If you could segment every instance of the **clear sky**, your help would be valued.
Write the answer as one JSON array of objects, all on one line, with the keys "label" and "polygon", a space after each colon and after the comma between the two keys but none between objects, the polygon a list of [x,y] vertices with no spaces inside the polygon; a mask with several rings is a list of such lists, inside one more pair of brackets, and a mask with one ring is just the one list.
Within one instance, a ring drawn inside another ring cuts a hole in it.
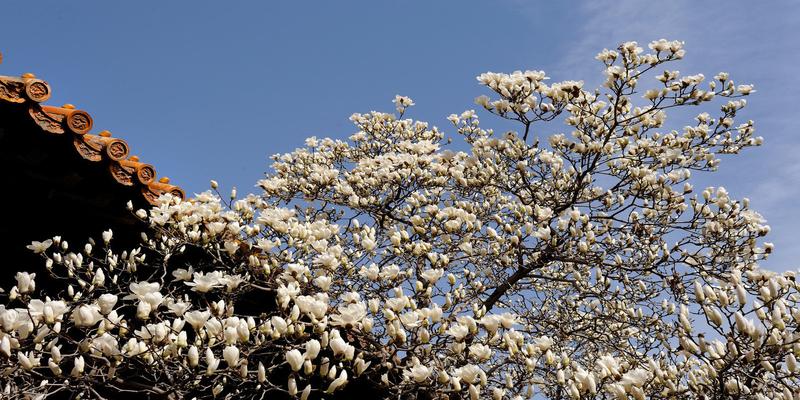
[{"label": "clear sky", "polygon": [[[800,204],[800,1],[553,1],[498,0],[494,1],[216,1],[146,1],[5,1],[0,26],[0,51],[5,55],[0,74],[13,75],[31,71],[50,83],[54,91],[51,104],[72,103],[93,114],[96,130],[108,129],[129,141],[134,152],[191,193],[204,191],[213,177],[226,187],[237,186],[240,192],[249,191],[269,167],[268,155],[294,150],[309,136],[344,138],[355,132],[348,120],[350,113],[393,109],[390,101],[395,94],[409,95],[417,104],[410,116],[448,128],[447,115],[475,107],[471,100],[484,92],[474,77],[484,71],[509,72],[518,69],[544,69],[553,80],[576,79],[596,84],[601,78],[599,64],[592,59],[598,51],[630,39],[644,43],[661,38],[686,40],[687,59],[679,65],[681,72],[712,75],[725,69],[739,82],[756,84],[746,117],[756,120],[757,133],[766,139],[765,145],[736,157],[724,158],[720,173],[700,178],[696,187],[723,185],[736,197],[751,197],[754,208],[766,216],[773,229],[769,239],[776,244],[776,254],[766,265],[777,270],[800,267]],[[542,129],[541,135],[563,131],[562,125]],[[488,127],[494,120],[483,118]]]}]

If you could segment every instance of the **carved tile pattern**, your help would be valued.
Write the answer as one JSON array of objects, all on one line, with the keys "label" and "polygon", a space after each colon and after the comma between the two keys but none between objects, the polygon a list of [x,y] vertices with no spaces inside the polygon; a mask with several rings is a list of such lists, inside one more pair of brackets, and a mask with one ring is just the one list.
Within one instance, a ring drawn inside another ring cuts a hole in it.
[{"label": "carved tile pattern", "polygon": [[91,127],[91,121],[89,116],[82,113],[73,113],[68,119],[69,126],[74,132],[79,133],[86,133]]},{"label": "carved tile pattern", "polygon": [[26,100],[21,94],[25,86],[20,82],[0,80],[0,99],[15,103],[22,103]]},{"label": "carved tile pattern", "polygon": [[67,109],[66,107],[51,107],[38,104],[50,98],[52,89],[46,82],[31,76],[22,78],[16,77],[0,76],[0,100],[9,103],[28,103],[27,111],[35,123],[44,131],[55,134],[65,134],[67,129],[77,135],[72,136],[73,145],[78,153],[85,159],[98,162],[106,158],[110,159],[108,169],[117,182],[126,186],[141,185],[142,196],[151,204],[156,204],[158,197],[165,192],[183,198],[185,194],[180,187],[167,184],[155,184],[155,187],[151,186],[156,177],[156,171],[151,165],[135,162],[120,163],[129,153],[128,145],[124,140],[112,139],[84,135],[92,129],[92,117],[84,111]]},{"label": "carved tile pattern", "polygon": [[49,87],[45,82],[41,81],[35,81],[28,84],[26,88],[26,93],[28,97],[32,100],[36,102],[42,102],[47,100],[50,96],[50,91]]},{"label": "carved tile pattern", "polygon": [[44,130],[51,133],[61,134],[65,133],[62,123],[64,119],[64,115],[52,114],[46,113],[37,107],[33,107],[28,111],[36,123]]},{"label": "carved tile pattern", "polygon": [[85,140],[81,137],[76,137],[73,141],[76,149],[81,156],[86,159],[91,161],[98,162],[102,160],[102,154],[96,146],[90,141]]},{"label": "carved tile pattern", "polygon": [[133,168],[126,167],[117,163],[112,163],[110,166],[110,170],[112,174],[116,181],[126,186],[131,186],[134,184],[133,177]]},{"label": "carved tile pattern", "polygon": [[156,175],[155,171],[152,167],[148,166],[143,166],[145,167],[140,168],[138,172],[139,181],[146,184],[154,180]]}]

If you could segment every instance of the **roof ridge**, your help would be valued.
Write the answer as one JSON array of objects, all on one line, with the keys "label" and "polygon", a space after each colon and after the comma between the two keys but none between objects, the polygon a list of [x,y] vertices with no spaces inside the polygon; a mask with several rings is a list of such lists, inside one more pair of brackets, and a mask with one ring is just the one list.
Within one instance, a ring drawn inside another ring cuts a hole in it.
[{"label": "roof ridge", "polygon": [[[181,187],[169,183],[169,179],[165,177],[157,179],[156,169],[152,165],[140,162],[138,157],[130,154],[130,149],[126,140],[112,137],[111,131],[104,130],[96,134],[89,133],[93,127],[93,119],[89,113],[70,104],[66,104],[60,107],[41,104],[51,97],[51,89],[47,82],[38,78],[33,73],[25,73],[18,77],[0,75],[0,102],[17,104],[27,106],[28,115],[45,133],[57,135],[68,135],[72,137],[73,149],[83,158],[92,162],[106,164],[110,175],[118,183],[125,186],[138,186],[144,199],[154,205],[162,194],[168,193],[184,199],[186,194]],[[0,63],[2,63],[2,53],[0,53]]]}]

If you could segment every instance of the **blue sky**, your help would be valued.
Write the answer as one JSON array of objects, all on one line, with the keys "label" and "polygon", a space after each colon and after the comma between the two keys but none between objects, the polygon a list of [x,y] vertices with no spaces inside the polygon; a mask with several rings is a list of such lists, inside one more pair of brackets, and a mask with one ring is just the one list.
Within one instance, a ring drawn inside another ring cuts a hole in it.
[{"label": "blue sky", "polygon": [[[553,80],[576,79],[592,84],[601,80],[599,64],[592,59],[598,51],[629,39],[645,43],[661,37],[686,41],[687,58],[677,66],[684,73],[703,73],[710,77],[725,69],[740,83],[754,83],[758,92],[751,96],[748,117],[756,121],[757,133],[766,139],[765,146],[723,161],[720,173],[699,177],[697,187],[722,184],[736,197],[750,197],[754,207],[765,215],[773,229],[769,239],[776,244],[776,254],[766,265],[775,269],[797,269],[800,252],[800,215],[797,204],[800,193],[800,35],[800,2],[698,1],[647,2],[625,1],[548,2],[515,0],[461,1],[379,1],[211,2],[9,1],[4,4],[5,15],[0,26],[0,51],[5,55],[0,74],[13,75],[31,71],[49,82],[54,90],[52,104],[73,103],[93,114],[96,130],[108,129],[131,143],[133,151],[191,193],[206,190],[209,178],[248,192],[268,168],[270,154],[292,151],[308,136],[344,138],[355,132],[348,120],[350,113],[393,109],[390,101],[396,93],[411,96],[417,103],[410,116],[448,128],[447,115],[474,107],[472,99],[483,92],[473,77],[484,71],[509,72],[518,69],[544,69]],[[541,135],[564,131],[562,125],[542,128]]]}]

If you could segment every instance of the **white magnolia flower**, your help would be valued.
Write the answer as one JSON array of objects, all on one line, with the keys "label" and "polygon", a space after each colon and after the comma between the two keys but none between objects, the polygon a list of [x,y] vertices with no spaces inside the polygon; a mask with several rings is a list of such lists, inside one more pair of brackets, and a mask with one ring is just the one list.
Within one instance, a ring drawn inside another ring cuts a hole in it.
[{"label": "white magnolia flower", "polygon": [[[29,371],[33,369],[35,365],[33,361],[25,354],[21,352],[20,351],[17,355],[19,364],[24,370]],[[9,352],[10,350],[10,345],[9,347]],[[35,366],[38,366],[38,362],[37,365]],[[4,349],[3,352],[5,352]]]},{"label": "white magnolia flower", "polygon": [[105,282],[105,274],[102,269],[98,268],[95,272],[95,274],[92,280],[92,284],[96,286],[100,287],[104,286]]},{"label": "white magnolia flower", "polygon": [[415,311],[411,311],[399,315],[399,318],[402,324],[407,328],[415,328],[419,326],[422,321],[419,313]]},{"label": "white magnolia flower", "polygon": [[416,383],[421,383],[427,380],[431,373],[430,369],[425,366],[421,365],[417,365],[406,371],[406,375],[412,378]]},{"label": "white magnolia flower", "polygon": [[196,331],[203,327],[210,317],[211,313],[207,310],[203,311],[194,311],[186,312],[183,317]]},{"label": "white magnolia flower", "polygon": [[49,239],[46,240],[42,242],[35,241],[32,241],[30,245],[27,246],[27,248],[37,254],[39,254],[43,253],[53,244],[53,240]]},{"label": "white magnolia flower", "polygon": [[351,345],[344,341],[341,337],[338,336],[330,340],[330,347],[336,356],[344,356],[345,359],[350,360],[354,357],[355,347]]},{"label": "white magnolia flower", "polygon": [[427,281],[431,284],[435,284],[444,274],[444,269],[430,269],[422,272],[421,277]]},{"label": "white magnolia flower", "polygon": [[57,362],[56,363],[53,359],[49,359],[51,360],[48,360],[48,366],[53,375],[57,376],[61,376],[62,375],[62,371],[60,367]]},{"label": "white magnolia flower", "polygon": [[470,355],[480,361],[484,361],[490,359],[492,354],[492,351],[490,347],[486,345],[478,343],[476,343],[470,346],[469,345]]},{"label": "white magnolia flower", "polygon": [[469,334],[469,328],[463,325],[459,324],[451,325],[447,332],[451,336],[453,336],[456,341],[463,341],[465,337]]},{"label": "white magnolia flower", "polygon": [[312,339],[305,343],[305,349],[304,357],[309,360],[315,360],[318,355],[320,351],[321,347],[320,343],[317,339]]},{"label": "white magnolia flower", "polygon": [[462,381],[470,384],[474,384],[478,382],[485,373],[481,369],[481,368],[473,364],[468,364],[453,371],[452,375],[459,378]]},{"label": "white magnolia flower", "polygon": [[104,242],[104,243],[109,244],[113,236],[113,234],[112,230],[109,229],[109,230],[103,232],[102,234],[102,238]]},{"label": "white magnolia flower", "polygon": [[184,282],[186,285],[191,287],[193,291],[204,293],[208,292],[215,288],[219,287],[223,285],[222,278],[222,272],[220,271],[208,272],[210,273],[195,272],[193,275],[193,281],[189,282]]},{"label": "white magnolia flower", "polygon": [[488,332],[493,333],[497,331],[501,325],[500,316],[496,315],[487,315],[482,317],[479,322],[483,325]]},{"label": "white magnolia flower", "polygon": [[107,315],[112,311],[118,300],[118,298],[116,295],[109,293],[105,293],[100,296],[97,301],[98,307],[99,305],[99,310],[102,315]]},{"label": "white magnolia flower", "polygon": [[0,353],[1,353],[7,357],[11,357],[11,345],[10,340],[8,335],[4,336],[0,340]]},{"label": "white magnolia flower", "polygon": [[194,272],[193,268],[190,267],[189,269],[183,269],[181,268],[173,270],[171,273],[175,280],[184,281],[186,281],[191,280]]},{"label": "white magnolia flower", "polygon": [[405,109],[414,105],[416,105],[415,104],[411,98],[405,96],[397,95],[396,95],[393,101],[393,103],[395,103],[397,111],[401,113],[403,113]]},{"label": "white magnolia flower", "polygon": [[554,342],[550,337],[546,336],[542,336],[534,339],[534,346],[538,351],[542,353],[547,351],[553,346]]},{"label": "white magnolia flower", "polygon": [[367,308],[363,302],[357,302],[337,307],[338,314],[331,315],[330,319],[332,326],[355,326],[366,316]]},{"label": "white magnolia flower", "polygon": [[[68,308],[66,302],[59,300],[49,300],[46,302],[36,299],[29,301],[28,309],[27,311],[29,316],[38,322],[43,319],[46,324],[52,324],[61,320]],[[12,317],[16,318],[19,314],[15,310],[14,313],[5,313],[8,317]],[[2,324],[5,326],[9,326],[18,322],[17,321]]]},{"label": "white magnolia flower", "polygon": [[236,242],[231,241],[227,241],[223,244],[225,249],[228,254],[232,255],[238,251],[239,249],[239,244]]},{"label": "white magnolia flower", "polygon": [[183,316],[186,312],[191,306],[191,303],[184,302],[180,301],[176,302],[175,301],[171,301],[167,304],[167,308],[174,314],[178,316]]},{"label": "white magnolia flower", "polygon": [[216,358],[213,352],[210,348],[206,348],[205,355],[205,361],[207,366],[206,371],[206,375],[213,375],[217,370],[220,364],[220,360]]},{"label": "white magnolia flower", "polygon": [[187,352],[187,357],[190,367],[196,367],[199,363],[199,352],[197,347],[193,345],[192,345]]},{"label": "white magnolia flower", "polygon": [[651,374],[645,369],[641,368],[637,368],[626,373],[622,376],[622,380],[620,382],[625,389],[629,391],[631,387],[636,387],[640,388],[648,382],[651,378]]},{"label": "white magnolia flower", "polygon": [[348,378],[347,373],[343,368],[339,376],[339,377],[332,381],[324,393],[331,394],[339,388],[343,386],[348,382]]},{"label": "white magnolia flower", "polygon": [[35,290],[35,281],[36,273],[17,272],[16,277],[18,293],[23,294],[30,293]]},{"label": "white magnolia flower", "polygon": [[158,292],[160,289],[160,284],[157,282],[136,282],[129,285],[129,289],[132,294],[128,296],[126,296],[125,300],[136,298],[142,299],[148,294]]},{"label": "white magnolia flower", "polygon": [[92,350],[101,354],[108,357],[113,356],[120,354],[118,343],[117,339],[113,336],[107,332],[91,340],[90,347]]},{"label": "white magnolia flower", "polygon": [[76,326],[89,327],[93,326],[103,319],[103,317],[100,312],[100,307],[96,305],[82,305],[73,310],[71,317]]},{"label": "white magnolia flower", "polygon": [[618,361],[612,356],[607,355],[598,359],[597,364],[598,369],[600,373],[600,378],[602,379],[606,377],[613,376],[618,376],[620,373],[620,367]]},{"label": "white magnolia flower", "polygon": [[270,320],[273,329],[277,334],[282,335],[287,332],[289,326],[287,322],[284,318],[277,316],[273,316]]},{"label": "white magnolia flower", "polygon": [[294,349],[287,352],[285,356],[286,359],[293,371],[298,371],[303,367],[304,358],[298,349]]},{"label": "white magnolia flower", "polygon": [[737,90],[739,92],[743,95],[748,95],[756,91],[753,89],[753,85],[738,85]]},{"label": "white magnolia flower", "polygon": [[[383,397],[396,398],[415,392],[435,399],[455,394],[472,399],[539,398],[558,387],[561,397],[643,399],[652,394],[667,398],[741,398],[795,400],[800,304],[799,271],[772,272],[758,266],[775,251],[765,219],[721,186],[695,192],[693,172],[717,170],[721,159],[762,143],[742,111],[754,86],[737,84],[724,72],[708,82],[703,74],[683,75],[670,64],[684,56],[683,42],[661,39],[644,46],[629,41],[597,55],[607,79],[596,91],[577,80],[551,82],[543,71],[487,72],[477,78],[488,93],[475,99],[487,112],[523,126],[501,132],[487,126],[472,109],[450,115],[456,146],[445,148],[451,137],[428,123],[378,111],[350,116],[356,131],[349,140],[310,138],[297,150],[274,157],[271,171],[258,184],[262,192],[223,200],[216,191],[201,192],[186,202],[167,194],[136,214],[151,226],[137,249],[109,249],[112,231],[103,232],[100,253],[94,240],[74,251],[60,236],[27,246],[41,257],[51,297],[36,298],[35,276],[21,271],[0,309],[0,357],[14,378],[3,382],[4,396],[91,392],[99,376],[126,382],[146,374],[156,387],[169,387],[175,397],[192,397],[196,385],[170,385],[169,376],[202,384],[207,396],[252,398],[267,390],[305,399],[337,393],[355,375]],[[568,124],[567,132],[541,136],[552,122]],[[402,115],[414,102],[399,95],[394,104]],[[701,109],[695,116],[671,110],[690,105]],[[289,368],[266,368],[276,358]],[[602,340],[592,349],[579,343]],[[118,397],[109,385],[101,391]]]},{"label": "white magnolia flower", "polygon": [[260,363],[259,361],[257,368],[257,382],[262,383],[266,381],[266,369],[261,361]]},{"label": "white magnolia flower", "polygon": [[232,346],[226,346],[223,350],[223,357],[227,364],[229,368],[234,368],[238,366],[239,362],[240,351],[237,346],[230,345]]},{"label": "white magnolia flower", "polygon": [[329,276],[322,276],[315,278],[313,281],[314,285],[318,287],[323,291],[327,292],[329,289],[333,281]]},{"label": "white magnolia flower", "polygon": [[363,374],[366,369],[370,366],[372,362],[366,362],[361,358],[357,358],[354,364],[355,368],[356,376],[359,376]]},{"label": "white magnolia flower", "polygon": [[73,377],[78,377],[82,375],[84,371],[85,367],[85,361],[83,357],[84,356],[79,356],[75,358],[73,368],[70,374]]}]

